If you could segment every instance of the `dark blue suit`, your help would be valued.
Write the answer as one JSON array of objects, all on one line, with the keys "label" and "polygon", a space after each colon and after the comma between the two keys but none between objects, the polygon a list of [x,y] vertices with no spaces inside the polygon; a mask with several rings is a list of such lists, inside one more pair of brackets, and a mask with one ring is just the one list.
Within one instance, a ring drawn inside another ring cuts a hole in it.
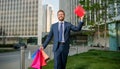
[{"label": "dark blue suit", "polygon": [[67,58],[69,51],[70,36],[70,32],[71,30],[74,31],[80,31],[82,27],[83,23],[84,22],[81,22],[77,25],[79,26],[75,26],[70,23],[65,21],[64,24],[64,38],[65,42],[64,45],[59,45],[58,38],[59,40],[58,35],[59,35],[58,24],[59,26],[58,22],[52,25],[51,28],[50,32],[49,33],[47,38],[43,44],[43,46],[45,49],[52,38],[52,36],[54,41],[53,45],[54,59],[55,63],[54,61],[54,69],[65,69],[67,60]]}]

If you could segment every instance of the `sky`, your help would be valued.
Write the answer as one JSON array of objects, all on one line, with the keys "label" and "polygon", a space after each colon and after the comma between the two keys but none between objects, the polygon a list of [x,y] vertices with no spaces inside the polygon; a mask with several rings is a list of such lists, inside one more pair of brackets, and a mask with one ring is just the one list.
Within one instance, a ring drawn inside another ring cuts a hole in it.
[{"label": "sky", "polygon": [[53,6],[53,9],[55,13],[54,12],[55,16],[55,21],[57,18],[57,12],[59,8],[59,0],[43,0],[42,4],[43,2],[43,6],[45,4],[49,4]]}]

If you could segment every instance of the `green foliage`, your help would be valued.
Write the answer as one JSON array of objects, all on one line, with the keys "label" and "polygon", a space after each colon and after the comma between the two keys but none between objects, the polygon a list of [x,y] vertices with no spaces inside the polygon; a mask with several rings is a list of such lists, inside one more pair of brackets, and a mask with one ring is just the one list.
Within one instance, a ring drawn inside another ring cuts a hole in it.
[{"label": "green foliage", "polygon": [[93,26],[95,24],[94,21],[89,21],[88,24]]},{"label": "green foliage", "polygon": [[0,53],[9,52],[15,51],[15,49],[13,49],[13,44],[0,44]]},{"label": "green foliage", "polygon": [[7,44],[3,45],[5,44],[0,44],[0,48],[4,48],[13,47],[13,44]]},{"label": "green foliage", "polygon": [[94,34],[94,31],[86,31],[88,32],[84,32],[81,34],[91,36]]},{"label": "green foliage", "polygon": [[0,49],[0,53],[10,52],[17,51],[15,49]]}]

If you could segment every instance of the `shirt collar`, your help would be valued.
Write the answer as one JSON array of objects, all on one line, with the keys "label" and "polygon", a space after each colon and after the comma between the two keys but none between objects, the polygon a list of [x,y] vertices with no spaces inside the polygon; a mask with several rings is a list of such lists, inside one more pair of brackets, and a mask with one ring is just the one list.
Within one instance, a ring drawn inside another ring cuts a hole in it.
[{"label": "shirt collar", "polygon": [[61,22],[64,23],[64,21],[58,21],[60,24]]}]

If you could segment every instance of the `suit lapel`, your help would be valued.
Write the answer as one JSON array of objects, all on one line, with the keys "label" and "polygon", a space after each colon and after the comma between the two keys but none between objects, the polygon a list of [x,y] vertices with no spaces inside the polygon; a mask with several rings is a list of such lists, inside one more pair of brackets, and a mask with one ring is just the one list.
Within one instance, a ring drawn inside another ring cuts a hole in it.
[{"label": "suit lapel", "polygon": [[55,29],[57,37],[58,38],[59,31],[58,28],[58,24],[59,26],[58,21],[55,26]]},{"label": "suit lapel", "polygon": [[64,24],[64,34],[65,36],[65,32],[67,27],[67,23],[65,21]]}]

